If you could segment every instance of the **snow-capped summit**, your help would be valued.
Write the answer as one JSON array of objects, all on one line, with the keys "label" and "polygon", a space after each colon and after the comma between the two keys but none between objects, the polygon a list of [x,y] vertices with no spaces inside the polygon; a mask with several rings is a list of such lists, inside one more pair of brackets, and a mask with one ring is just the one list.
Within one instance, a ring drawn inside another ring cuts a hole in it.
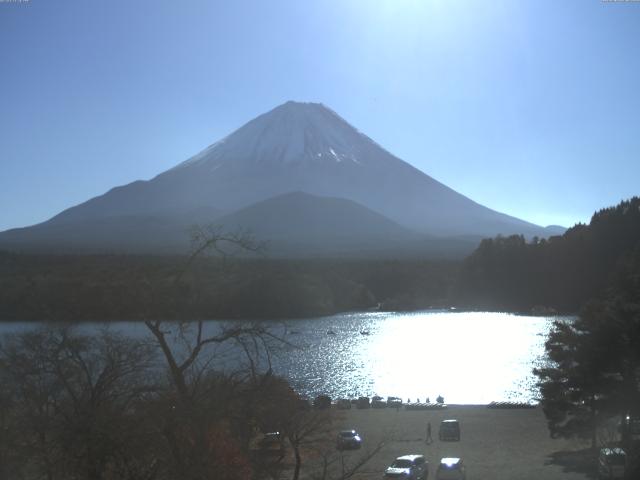
[{"label": "snow-capped summit", "polygon": [[228,136],[212,145],[176,167],[177,168],[198,164],[204,164],[213,169],[226,162],[275,165],[299,163],[338,162],[352,162],[358,164],[366,160],[363,156],[368,146],[374,142],[354,128],[332,110],[319,103],[306,103],[289,101],[260,116],[249,122]]}]

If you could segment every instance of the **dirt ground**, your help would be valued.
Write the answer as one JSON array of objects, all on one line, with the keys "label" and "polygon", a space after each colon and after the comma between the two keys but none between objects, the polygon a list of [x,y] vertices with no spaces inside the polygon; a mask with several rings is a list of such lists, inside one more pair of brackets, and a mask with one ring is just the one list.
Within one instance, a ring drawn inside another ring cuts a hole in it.
[{"label": "dirt ground", "polygon": [[[489,409],[484,406],[449,406],[446,410],[432,411],[412,411],[388,409],[347,410],[341,418],[338,427],[342,429],[354,428],[362,435],[364,442],[362,451],[354,451],[347,454],[354,461],[381,441],[385,441],[384,447],[366,464],[354,479],[381,479],[385,469],[396,457],[407,454],[424,454],[429,462],[429,478],[434,479],[437,466],[441,457],[462,457],[467,467],[468,480],[483,479],[549,480],[560,479],[573,480],[594,478],[593,462],[586,443],[576,440],[550,439],[543,412],[539,409]],[[459,419],[461,426],[461,442],[438,441],[439,422],[449,418]],[[425,443],[427,422],[431,422],[433,441],[429,444]]]}]

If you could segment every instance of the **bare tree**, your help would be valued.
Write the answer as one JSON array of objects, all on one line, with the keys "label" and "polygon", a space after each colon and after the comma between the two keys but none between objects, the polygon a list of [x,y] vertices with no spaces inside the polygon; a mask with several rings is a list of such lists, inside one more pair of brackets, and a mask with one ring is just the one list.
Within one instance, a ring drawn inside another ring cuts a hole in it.
[{"label": "bare tree", "polygon": [[[326,450],[332,443],[335,412],[301,408],[300,399],[287,383],[271,374],[271,350],[288,342],[260,322],[229,322],[211,327],[201,320],[170,322],[146,319],[145,324],[155,339],[166,362],[170,380],[176,394],[169,397],[162,430],[172,456],[176,474],[183,478],[204,479],[213,475],[217,478],[241,478],[245,470],[233,469],[228,457],[243,451],[248,455],[250,439],[257,431],[279,431],[287,440],[293,452],[292,480],[299,480],[304,461],[313,459],[308,471],[317,472],[319,458],[325,467],[322,479],[348,479],[361,469],[381,448],[381,444],[353,462]],[[212,253],[223,259],[223,266],[239,252],[260,253],[264,248],[244,232],[228,234],[218,227],[198,227],[193,230],[193,249],[182,272],[175,277],[176,284],[180,283],[199,257]],[[253,475],[280,478],[287,468],[283,463],[253,461]],[[222,345],[233,345],[236,353],[234,368],[225,370],[225,365],[215,353]],[[212,432],[218,432],[214,444],[226,443],[229,448],[225,458],[221,458],[212,441]],[[241,357],[247,368],[239,368]],[[339,464],[339,476],[333,476]]]},{"label": "bare tree", "polygon": [[322,461],[320,467],[310,476],[314,480],[348,480],[357,474],[362,472],[362,470],[368,463],[372,459],[379,453],[386,443],[382,440],[372,448],[367,450],[360,455],[354,458],[349,458],[341,452],[337,453],[331,450],[325,450],[322,454]]},{"label": "bare tree", "polygon": [[288,419],[284,424],[284,431],[293,450],[294,458],[294,465],[291,479],[297,480],[302,476],[303,460],[307,462],[305,469],[308,473],[309,478],[316,480],[346,480],[361,472],[364,466],[379,453],[385,444],[384,438],[371,448],[361,451],[356,454],[348,454],[336,448],[335,437],[336,424],[340,423],[343,412],[336,412],[329,409],[298,409],[296,413],[288,415]]},{"label": "bare tree", "polygon": [[302,451],[305,445],[313,448],[313,443],[326,441],[326,437],[330,435],[330,431],[332,424],[331,410],[298,410],[290,419],[285,428],[286,435],[293,449],[295,462],[292,480],[298,480],[301,472],[303,458]]},{"label": "bare tree", "polygon": [[134,415],[137,402],[153,388],[144,377],[153,357],[152,349],[145,343],[104,331],[95,337],[81,335],[64,328],[32,331],[6,337],[0,347],[2,384],[6,392],[10,392],[14,400],[9,411],[3,413],[11,419],[14,455],[23,459],[15,472],[30,478],[74,478],[103,479],[110,469],[120,469],[122,478],[140,478],[143,471],[151,473],[153,460],[149,457],[147,433],[141,422],[142,417]]},{"label": "bare tree", "polygon": [[[184,478],[203,479],[214,475],[218,478],[240,478],[243,466],[235,472],[224,467],[229,458],[239,457],[242,450],[246,452],[250,431],[239,432],[238,422],[232,421],[248,416],[229,406],[234,399],[220,400],[231,392],[235,394],[237,403],[250,404],[248,392],[255,388],[260,376],[260,367],[265,366],[270,373],[270,345],[281,340],[261,323],[229,322],[208,327],[202,319],[193,321],[166,322],[161,320],[145,320],[145,325],[153,336],[166,363],[171,385],[175,390],[175,394],[169,394],[162,432],[171,453],[176,473]],[[183,269],[174,279],[178,286],[197,259],[211,253],[227,261],[240,252],[261,253],[264,247],[245,232],[226,233],[219,227],[194,227],[192,234],[192,250]],[[215,352],[218,347],[232,344],[248,363],[248,368],[242,371],[237,364],[230,373]],[[221,454],[218,450],[220,445],[226,445],[227,450]]]}]

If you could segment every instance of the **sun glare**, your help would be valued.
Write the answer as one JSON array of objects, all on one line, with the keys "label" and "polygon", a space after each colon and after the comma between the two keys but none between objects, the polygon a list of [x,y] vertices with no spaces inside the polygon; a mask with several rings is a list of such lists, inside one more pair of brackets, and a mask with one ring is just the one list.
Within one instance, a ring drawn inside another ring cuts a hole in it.
[{"label": "sun glare", "polygon": [[[362,354],[372,365],[375,392],[384,395],[410,391],[414,401],[418,398],[424,400],[428,395],[433,402],[438,394],[444,395],[446,401],[468,403],[487,403],[492,401],[510,399],[516,389],[515,383],[519,381],[532,382],[531,371],[532,367],[531,360],[541,355],[543,351],[543,338],[535,334],[548,323],[548,319],[537,317],[516,317],[499,313],[453,313],[434,313],[410,314],[390,318],[380,323],[381,327],[370,343],[366,345]],[[497,392],[502,392],[502,398],[495,398]],[[517,399],[527,401],[530,397]]]}]

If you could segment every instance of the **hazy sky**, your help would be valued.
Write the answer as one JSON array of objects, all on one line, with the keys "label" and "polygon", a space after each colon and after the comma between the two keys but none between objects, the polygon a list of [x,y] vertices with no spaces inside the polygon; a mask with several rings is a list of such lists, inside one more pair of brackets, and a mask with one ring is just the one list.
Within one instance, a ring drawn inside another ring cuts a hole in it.
[{"label": "hazy sky", "polygon": [[323,102],[391,152],[483,205],[540,224],[587,222],[594,211],[640,193],[640,2],[573,1],[425,0],[246,1],[150,0],[69,1],[57,0],[0,0],[0,230],[41,222],[64,209],[136,179],[148,179],[182,161],[258,115],[288,100]]}]

